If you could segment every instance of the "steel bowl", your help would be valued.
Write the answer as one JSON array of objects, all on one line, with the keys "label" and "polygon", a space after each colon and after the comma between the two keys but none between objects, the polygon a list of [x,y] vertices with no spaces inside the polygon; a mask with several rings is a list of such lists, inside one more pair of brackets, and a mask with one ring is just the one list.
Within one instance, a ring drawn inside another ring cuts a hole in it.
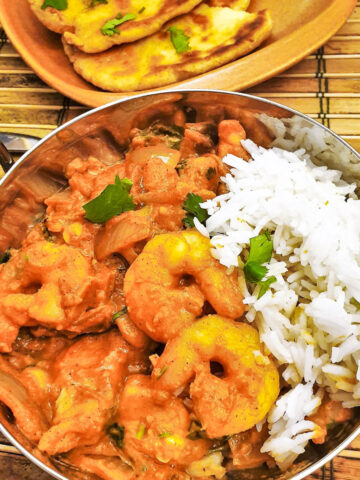
[{"label": "steel bowl", "polygon": [[[63,172],[67,163],[77,156],[85,158],[92,154],[111,163],[111,158],[127,148],[129,132],[135,127],[144,128],[156,119],[167,122],[175,110],[180,108],[190,121],[203,121],[208,119],[237,118],[243,123],[249,137],[258,142],[256,125],[261,123],[261,113],[274,118],[286,118],[285,123],[297,117],[306,131],[310,127],[316,126],[320,135],[324,140],[323,147],[313,156],[315,163],[342,170],[346,180],[360,184],[360,155],[342,139],[327,128],[302,114],[273,102],[244,94],[210,90],[189,90],[191,91],[163,92],[141,95],[109,104],[90,111],[65,124],[46,137],[17,161],[0,181],[0,252],[4,252],[8,247],[19,247],[29,228],[40,218],[44,211],[43,199],[65,186],[66,182]],[[228,473],[227,478],[235,480],[271,480],[300,480],[326,464],[360,434],[360,410],[355,408],[354,418],[350,421],[337,425],[324,445],[318,446],[309,444],[304,454],[299,457],[293,466],[283,473],[277,468],[264,467],[246,470],[234,470]],[[16,428],[16,422],[6,407],[1,405],[0,412],[1,416],[0,431],[31,461],[50,475],[61,480],[90,477],[67,465],[60,458],[48,458],[28,442]],[[20,209],[22,213],[20,222],[14,222],[14,211]],[[3,165],[10,165],[7,153],[3,152],[5,157]],[[306,135],[302,147],[307,148]],[[289,123],[286,135],[291,135]]]}]

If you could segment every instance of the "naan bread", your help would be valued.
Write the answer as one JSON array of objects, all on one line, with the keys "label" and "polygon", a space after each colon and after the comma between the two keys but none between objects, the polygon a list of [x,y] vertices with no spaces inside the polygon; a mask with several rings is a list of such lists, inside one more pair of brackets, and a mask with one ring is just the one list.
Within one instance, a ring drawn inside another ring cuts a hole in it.
[{"label": "naan bread", "polygon": [[[203,3],[190,13],[174,20],[165,25],[161,32],[131,44],[113,48],[106,52],[90,55],[83,52],[68,44],[64,44],[65,51],[77,72],[88,81],[105,90],[117,92],[122,92],[159,87],[200,74],[225,64],[251,52],[265,40],[271,32],[272,22],[266,10],[258,13],[249,13],[237,8],[241,2],[232,0],[232,8],[224,7],[211,7]],[[168,29],[172,25],[184,31],[189,38],[190,50],[185,53],[177,53],[171,41]]]},{"label": "naan bread", "polygon": [[[45,0],[29,0],[32,9],[42,23],[50,29],[58,33],[63,33],[65,41],[88,53],[102,52],[112,46],[135,41],[158,31],[164,23],[177,16],[187,13],[199,4],[202,0],[106,0],[106,4],[99,0],[67,0],[69,6],[64,10],[57,10],[51,7],[41,8]],[[107,34],[102,33],[102,29],[107,22],[115,19],[120,13],[123,19],[126,15],[132,15],[136,17],[126,21],[112,30]],[[247,4],[249,0],[242,0],[242,4]]]}]

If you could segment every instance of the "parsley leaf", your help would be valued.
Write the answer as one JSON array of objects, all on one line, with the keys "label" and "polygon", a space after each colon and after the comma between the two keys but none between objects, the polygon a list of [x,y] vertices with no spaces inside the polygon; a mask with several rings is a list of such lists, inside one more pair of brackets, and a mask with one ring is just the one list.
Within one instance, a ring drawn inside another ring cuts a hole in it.
[{"label": "parsley leaf", "polygon": [[41,9],[46,9],[47,7],[51,7],[54,8],[58,10],[66,10],[68,7],[68,1],[66,0],[44,0],[43,4],[41,5]]},{"label": "parsley leaf", "polygon": [[257,236],[250,239],[250,252],[247,261],[244,266],[244,272],[246,280],[251,283],[256,283],[261,286],[258,298],[261,298],[269,288],[271,284],[275,282],[276,278],[272,276],[264,280],[262,280],[268,272],[268,268],[262,265],[268,263],[271,259],[273,248],[273,243],[269,232],[267,230],[265,233]]},{"label": "parsley leaf", "polygon": [[264,266],[263,266],[256,262],[246,262],[245,266],[244,267],[244,273],[247,281],[251,283],[257,283],[261,281],[268,271],[268,269]]},{"label": "parsley leaf", "polygon": [[133,20],[136,18],[136,14],[125,14],[124,16],[120,13],[113,19],[109,20],[105,23],[101,29],[101,31],[103,35],[112,36],[115,34],[120,34],[120,31],[115,28],[128,21]]},{"label": "parsley leaf", "polygon": [[90,7],[94,7],[100,4],[108,4],[108,1],[106,0],[91,0],[90,5]]},{"label": "parsley leaf", "polygon": [[167,31],[170,32],[170,38],[173,45],[177,53],[184,53],[190,50],[189,40],[190,38],[189,36],[185,34],[184,30],[182,30],[175,26],[170,26]]},{"label": "parsley leaf", "polygon": [[247,263],[254,262],[261,264],[269,262],[271,258],[273,249],[273,243],[270,235],[267,230],[265,233],[258,236],[250,239],[250,251]]},{"label": "parsley leaf", "polygon": [[6,263],[10,260],[11,256],[11,255],[9,247],[5,252],[0,254],[0,264]]},{"label": "parsley leaf", "polygon": [[194,228],[194,216],[202,223],[206,221],[208,217],[208,213],[205,209],[201,208],[199,204],[205,201],[198,195],[189,192],[183,205],[183,209],[188,212],[182,221],[185,226],[190,228]]},{"label": "parsley leaf", "polygon": [[136,434],[136,438],[139,440],[141,440],[144,436],[146,432],[146,426],[142,423],[140,423],[139,428]]},{"label": "parsley leaf", "polygon": [[260,299],[266,292],[269,288],[272,283],[276,282],[276,277],[274,276],[272,276],[263,281],[259,282],[259,286],[260,284],[261,286],[258,296],[258,299]]},{"label": "parsley leaf", "polygon": [[114,423],[107,427],[106,432],[118,448],[123,448],[124,441],[125,427],[123,426],[119,426],[118,423]]},{"label": "parsley leaf", "polygon": [[159,374],[157,375],[156,380],[158,380],[163,376],[167,369],[167,367],[165,364],[160,370]]},{"label": "parsley leaf", "polygon": [[103,223],[115,216],[126,211],[135,210],[135,206],[132,195],[129,195],[132,183],[129,179],[125,178],[121,180],[117,174],[115,178],[115,183],[107,186],[100,195],[84,205],[83,208],[86,213],[85,218],[94,223]]},{"label": "parsley leaf", "polygon": [[110,321],[114,322],[119,318],[127,314],[128,310],[126,306],[121,309],[121,310],[117,312],[112,316],[112,320]]},{"label": "parsley leaf", "polygon": [[211,180],[216,174],[217,173],[215,168],[211,167],[209,167],[206,173],[206,176],[207,180]]}]

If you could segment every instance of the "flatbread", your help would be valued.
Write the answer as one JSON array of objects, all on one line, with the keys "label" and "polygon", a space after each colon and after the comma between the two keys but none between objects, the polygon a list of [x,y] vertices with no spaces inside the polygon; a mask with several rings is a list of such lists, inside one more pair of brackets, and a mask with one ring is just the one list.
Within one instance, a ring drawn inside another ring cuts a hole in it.
[{"label": "flatbread", "polygon": [[[93,7],[91,2],[99,2],[99,0],[67,0],[69,6],[64,10],[57,10],[51,7],[42,9],[45,0],[28,0],[33,11],[44,25],[55,32],[64,34],[65,41],[88,53],[102,52],[115,45],[132,42],[157,32],[166,22],[175,17],[187,13],[199,4],[203,0],[103,0],[108,3],[95,3]],[[103,34],[102,29],[107,22],[116,18],[120,13],[122,17],[130,14],[135,16],[135,18],[124,22],[108,34]],[[248,3],[248,0],[243,0],[242,3]]]},{"label": "flatbread", "polygon": [[[162,31],[137,42],[119,47],[115,47],[106,52],[92,55],[86,54],[66,43],[64,44],[65,52],[72,63],[76,72],[89,82],[107,91],[122,92],[159,87],[203,73],[232,61],[251,52],[265,40],[271,32],[272,22],[268,12],[250,13],[227,7],[212,7],[202,4],[190,13],[174,20],[165,25]],[[172,25],[188,34],[190,50],[185,53],[177,53],[171,41],[168,29]],[[239,5],[239,1],[235,1],[235,7]]]}]

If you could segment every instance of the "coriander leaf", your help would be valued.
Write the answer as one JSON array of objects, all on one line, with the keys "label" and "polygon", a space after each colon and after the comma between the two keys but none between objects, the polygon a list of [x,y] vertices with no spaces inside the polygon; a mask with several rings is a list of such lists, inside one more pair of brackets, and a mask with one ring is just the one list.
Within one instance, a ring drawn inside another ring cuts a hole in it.
[{"label": "coriander leaf", "polygon": [[136,438],[139,440],[140,440],[144,437],[146,430],[146,426],[142,423],[141,423],[138,430],[136,434]]},{"label": "coriander leaf", "polygon": [[125,178],[121,180],[117,174],[115,178],[115,183],[107,186],[100,195],[84,205],[83,208],[86,213],[85,218],[94,223],[103,223],[115,216],[126,211],[135,210],[135,206],[132,195],[128,195],[133,183],[129,179]]},{"label": "coriander leaf", "polygon": [[10,260],[11,256],[11,255],[9,247],[4,253],[0,254],[0,264],[6,263]]},{"label": "coriander leaf", "polygon": [[121,309],[121,310],[117,312],[112,316],[112,320],[110,321],[114,322],[120,317],[126,315],[128,311],[126,306]]},{"label": "coriander leaf", "polygon": [[156,380],[158,380],[163,376],[167,369],[167,368],[166,364],[165,366],[163,366],[160,370],[159,374],[157,375]]},{"label": "coriander leaf", "polygon": [[275,276],[271,276],[263,281],[259,282],[259,286],[260,284],[261,286],[258,296],[258,299],[260,299],[266,292],[269,288],[272,283],[276,282],[276,278]]},{"label": "coriander leaf", "polygon": [[184,53],[190,50],[189,41],[190,37],[189,36],[185,34],[184,30],[179,29],[175,26],[170,26],[167,31],[170,32],[170,38],[173,45],[177,53]]},{"label": "coriander leaf", "polygon": [[212,167],[209,167],[206,173],[206,176],[207,180],[211,180],[214,176],[215,174],[216,176],[216,169]]},{"label": "coriander leaf", "polygon": [[136,18],[136,14],[125,14],[123,17],[120,13],[113,19],[109,20],[105,23],[101,29],[101,31],[103,35],[112,36],[115,34],[120,34],[120,31],[115,28],[128,21],[133,20]]},{"label": "coriander leaf", "polygon": [[165,140],[169,147],[175,149],[180,150],[180,146],[184,136],[184,127],[176,125],[170,125],[154,124],[150,129],[151,133],[160,136],[164,136]]},{"label": "coriander leaf", "polygon": [[208,438],[205,430],[195,430],[191,432],[185,437],[193,441],[200,439]]},{"label": "coriander leaf", "polygon": [[66,0],[44,0],[43,4],[41,5],[41,9],[46,9],[47,7],[51,7],[54,8],[58,10],[66,10],[68,7],[68,1]]},{"label": "coriander leaf", "polygon": [[119,426],[118,423],[114,423],[107,427],[106,432],[118,448],[122,448],[124,443],[124,439],[125,427],[123,426]]},{"label": "coriander leaf", "polygon": [[256,262],[246,262],[245,266],[244,267],[244,273],[247,281],[251,283],[257,283],[262,280],[268,271],[268,269],[264,266],[263,266]]},{"label": "coriander leaf", "polygon": [[269,262],[271,258],[273,249],[273,243],[271,239],[270,235],[267,230],[265,233],[257,236],[250,239],[250,251],[247,263],[254,262],[261,264]]},{"label": "coriander leaf", "polygon": [[157,436],[160,438],[167,438],[173,435],[172,434],[171,432],[164,432],[162,433],[161,433]]},{"label": "coriander leaf", "polygon": [[192,228],[194,227],[194,216],[202,223],[206,221],[208,217],[207,211],[201,207],[200,208],[200,203],[203,203],[204,200],[198,195],[189,192],[183,205],[183,209],[188,212],[182,221],[185,226]]},{"label": "coriander leaf", "polygon": [[100,4],[108,4],[108,1],[106,0],[91,0],[90,7],[94,7]]},{"label": "coriander leaf", "polygon": [[273,276],[263,280],[269,269],[262,264],[268,263],[271,259],[273,248],[273,243],[269,232],[267,230],[265,233],[257,236],[250,239],[250,250],[248,258],[243,268],[244,274],[247,281],[251,283],[256,283],[261,286],[258,297],[261,298],[269,288],[272,283],[276,282],[276,278]]}]

